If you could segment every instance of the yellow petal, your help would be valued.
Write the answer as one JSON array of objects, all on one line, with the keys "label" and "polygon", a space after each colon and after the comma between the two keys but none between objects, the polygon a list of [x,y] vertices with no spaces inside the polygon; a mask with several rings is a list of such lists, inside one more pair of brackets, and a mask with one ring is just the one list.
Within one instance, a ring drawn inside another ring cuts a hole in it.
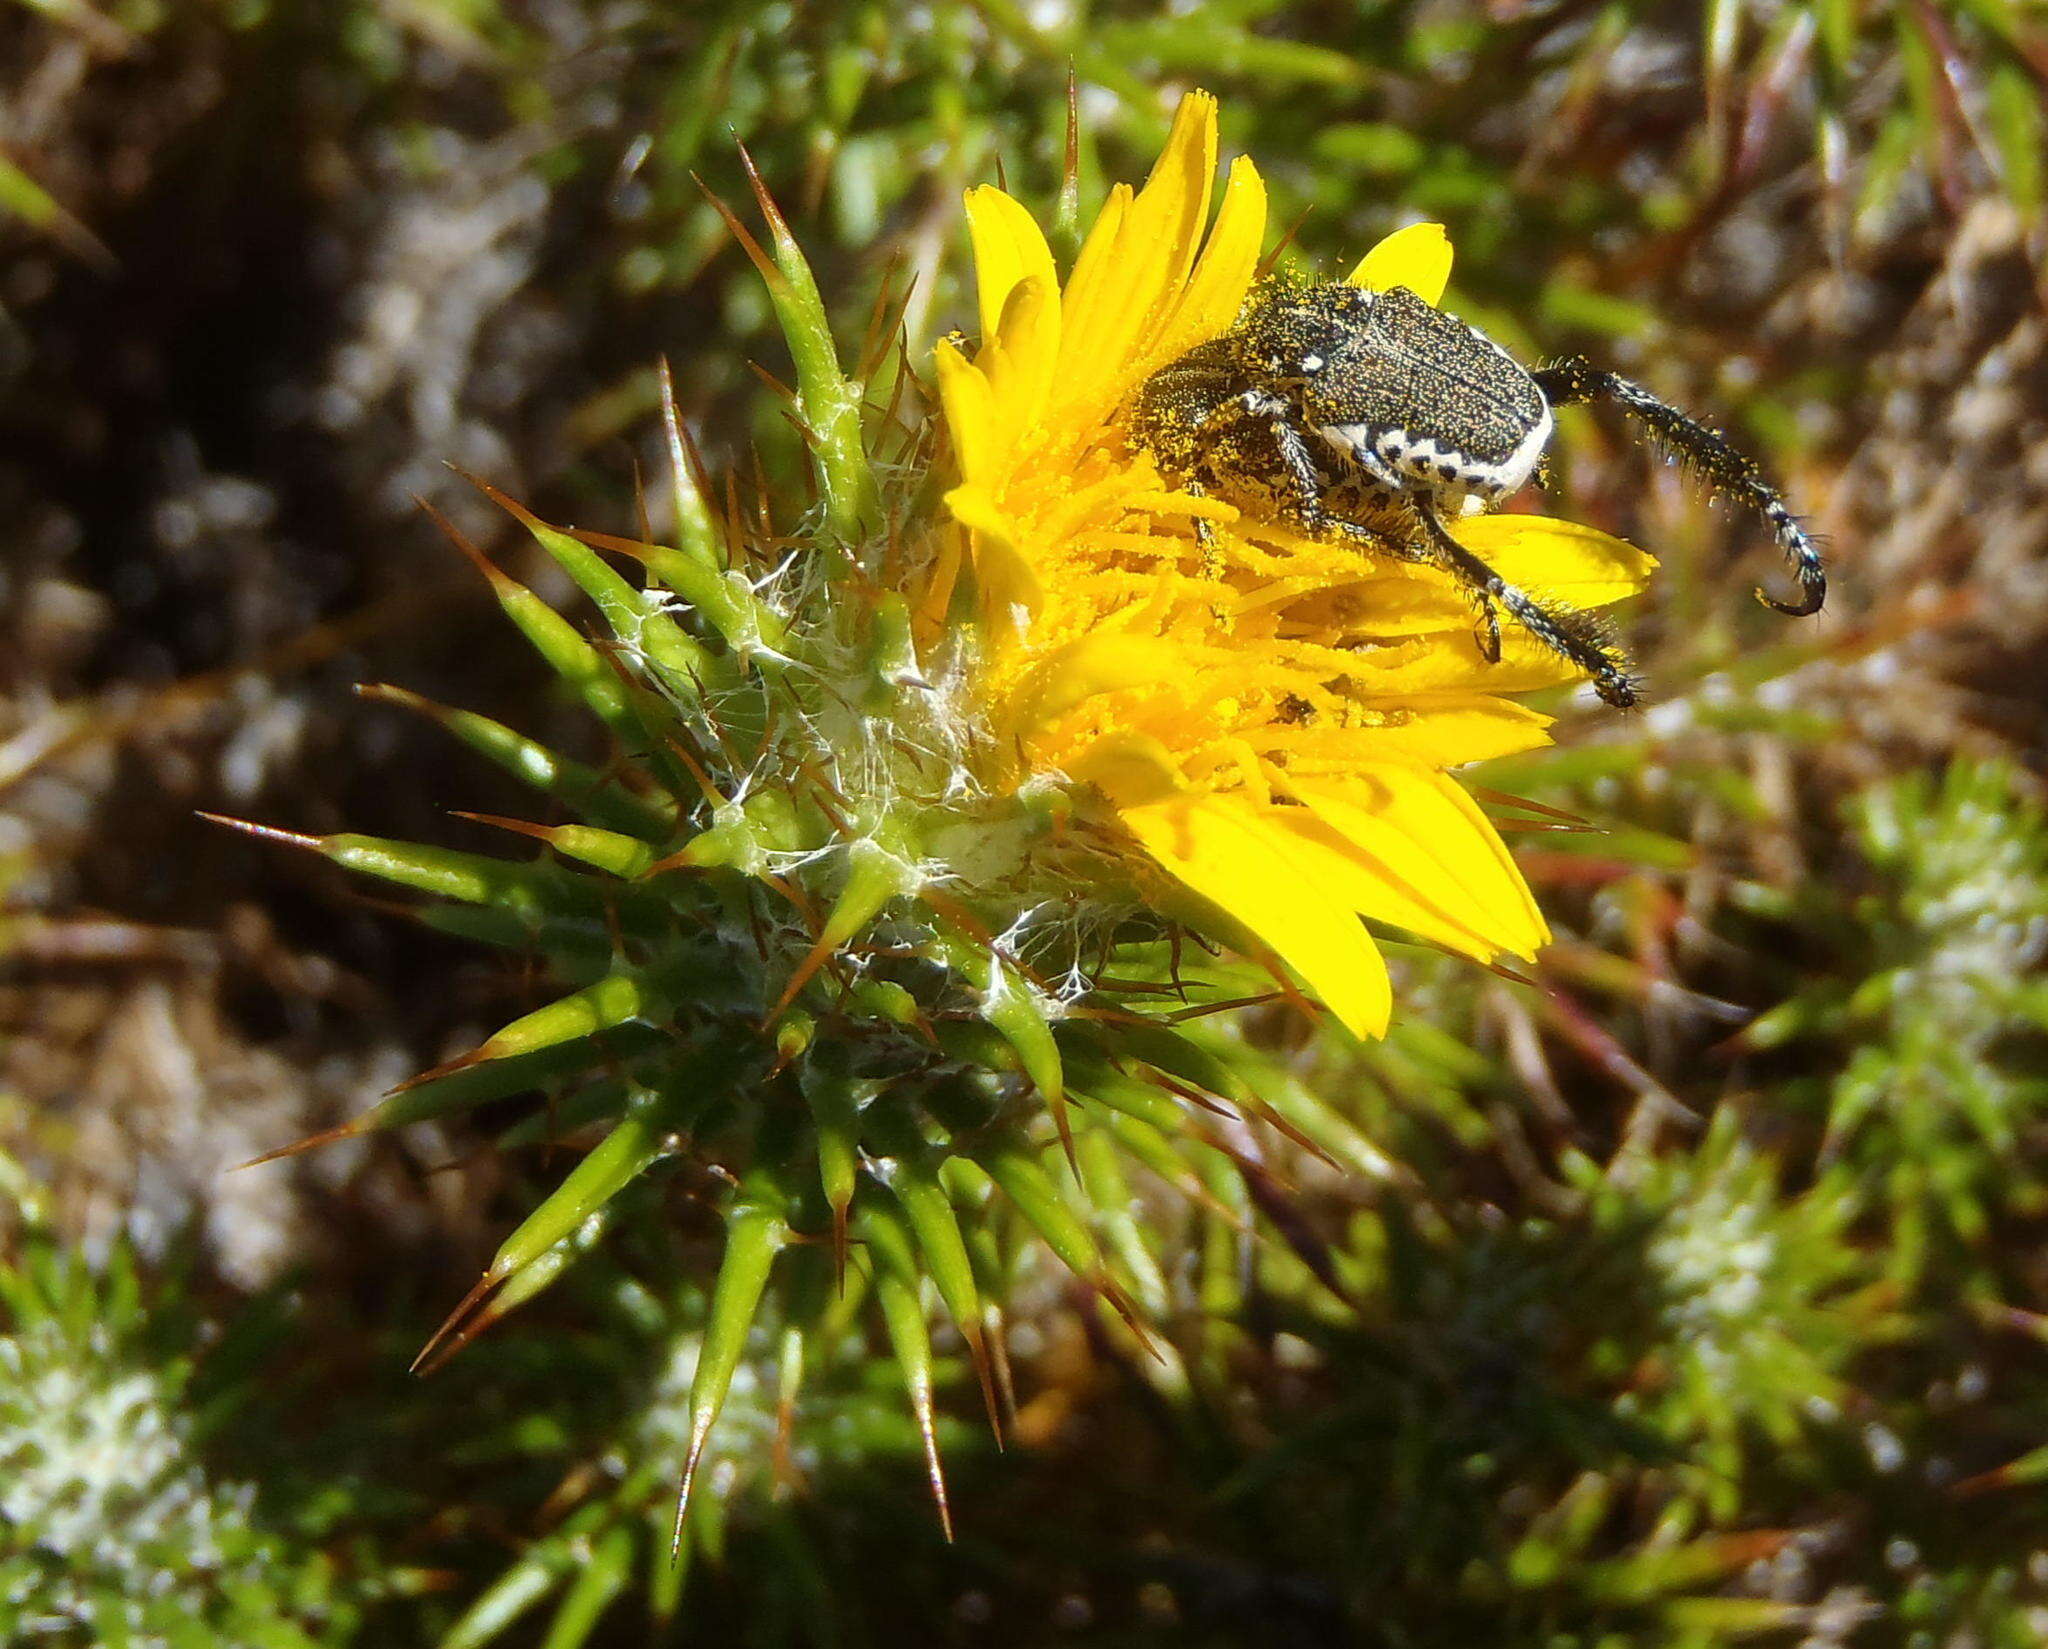
[{"label": "yellow petal", "polygon": [[1500,909],[1480,903],[1444,865],[1445,840],[1435,837],[1421,840],[1372,808],[1377,795],[1371,788],[1334,781],[1294,781],[1287,788],[1305,806],[1290,811],[1304,816],[1294,828],[1305,837],[1320,837],[1331,851],[1358,867],[1347,897],[1363,915],[1395,925],[1486,962],[1502,952],[1521,952],[1530,935],[1519,898]]},{"label": "yellow petal", "polygon": [[1143,189],[1119,212],[1117,194],[1084,245],[1066,292],[1060,367],[1062,402],[1080,415],[1100,416],[1132,386],[1146,347],[1158,333],[1193,264],[1213,185],[1217,144],[1215,99],[1198,91],[1182,98],[1165,146]]},{"label": "yellow petal", "polygon": [[1327,884],[1327,866],[1261,817],[1270,811],[1237,795],[1189,795],[1122,810],[1120,815],[1155,861],[1199,896],[1221,909],[1274,951],[1353,1034],[1364,1037],[1383,1036],[1391,1013],[1391,990],[1383,959],[1350,907]]},{"label": "yellow petal", "polygon": [[1059,292],[1052,280],[1033,275],[1020,280],[1007,296],[996,331],[1001,354],[1009,373],[1009,382],[996,387],[996,399],[1019,432],[1036,424],[1043,410],[1056,368],[1061,315]]},{"label": "yellow petal", "polygon": [[1101,212],[1082,243],[1064,291],[1061,349],[1058,373],[1061,409],[1071,409],[1094,388],[1084,348],[1099,349],[1100,317],[1106,305],[1105,291],[1114,285],[1124,264],[1123,225],[1135,198],[1129,184],[1114,184]]},{"label": "yellow petal", "polygon": [[1454,524],[1453,534],[1506,580],[1532,592],[1581,609],[1604,605],[1637,593],[1648,581],[1656,566],[1654,559],[1626,542],[1591,527],[1536,515],[1496,514],[1466,518]]},{"label": "yellow petal", "polygon": [[1337,786],[1357,806],[1378,817],[1430,853],[1449,886],[1460,889],[1473,908],[1494,912],[1493,924],[1506,949],[1526,957],[1549,940],[1549,930],[1524,880],[1488,818],[1454,780],[1442,772],[1388,763],[1361,771]]},{"label": "yellow petal", "polygon": [[1183,95],[1163,150],[1132,206],[1125,236],[1151,255],[1145,259],[1148,279],[1138,284],[1144,300],[1139,343],[1152,342],[1177,302],[1193,268],[1207,224],[1217,165],[1217,103],[1212,94],[1196,91]]},{"label": "yellow petal", "polygon": [[1283,633],[1328,635],[1340,640],[1356,638],[1382,642],[1452,630],[1473,620],[1472,603],[1449,576],[1427,567],[1389,565],[1385,574],[1330,583],[1289,600],[1283,620]]},{"label": "yellow petal", "polygon": [[1408,226],[1385,237],[1367,253],[1346,279],[1351,283],[1377,292],[1404,286],[1433,305],[1440,303],[1452,267],[1453,249],[1442,224],[1425,223]]},{"label": "yellow petal", "polygon": [[982,609],[992,627],[996,652],[1000,654],[1027,633],[1032,615],[1043,603],[1043,588],[1028,559],[1019,552],[1009,537],[977,530],[970,535],[973,562]]},{"label": "yellow petal", "polygon": [[1406,716],[1397,724],[1361,731],[1356,737],[1361,750],[1373,760],[1409,761],[1449,767],[1514,754],[1548,745],[1552,718],[1509,699],[1476,693],[1466,696],[1443,695],[1425,699],[1373,699],[1372,708]]},{"label": "yellow petal", "polygon": [[1437,694],[1520,694],[1587,679],[1587,673],[1536,638],[1503,613],[1500,658],[1489,661],[1479,648],[1477,624],[1469,612],[1437,633],[1421,635],[1395,646],[1361,647],[1350,653],[1357,666],[1345,685],[1376,708],[1389,698],[1424,699]]},{"label": "yellow petal", "polygon": [[1055,295],[1059,289],[1053,256],[1040,229],[1026,208],[995,186],[982,185],[966,191],[965,204],[975,264],[983,341],[998,337],[1001,320],[1013,290],[1023,281],[1035,279]]},{"label": "yellow petal", "polygon": [[945,493],[945,502],[956,521],[974,530],[1004,535],[1013,531],[1012,524],[986,487],[974,483],[963,483]]},{"label": "yellow petal", "polygon": [[1026,734],[1089,699],[1106,693],[1168,681],[1186,664],[1183,649],[1156,638],[1111,631],[1097,631],[1050,654],[1034,666],[1025,684],[1016,693],[1015,725]]},{"label": "yellow petal", "polygon": [[1448,774],[1439,772],[1428,775],[1435,789],[1451,810],[1464,816],[1471,831],[1470,842],[1490,856],[1504,892],[1512,893],[1517,898],[1528,944],[1510,947],[1520,955],[1532,958],[1552,937],[1546,918],[1513,857],[1490,818],[1468,792]]},{"label": "yellow petal", "polygon": [[1227,330],[1238,317],[1261,256],[1267,212],[1266,187],[1249,157],[1238,157],[1232,164],[1215,224],[1179,304],[1155,348],[1160,360],[1171,359]]},{"label": "yellow petal", "polygon": [[1503,949],[1422,900],[1380,861],[1360,848],[1306,807],[1283,810],[1286,826],[1303,852],[1319,854],[1330,867],[1330,882],[1361,916],[1482,962],[1491,962]]},{"label": "yellow petal", "polygon": [[1156,738],[1131,731],[1119,731],[1094,742],[1079,756],[1068,761],[1066,771],[1075,782],[1097,786],[1119,809],[1133,808],[1156,802],[1185,790],[1186,786],[1172,752]]},{"label": "yellow petal", "polygon": [[941,400],[960,473],[968,481],[980,480],[991,471],[996,453],[1006,445],[1005,435],[998,422],[997,409],[987,376],[948,342],[942,340],[935,352]]},{"label": "yellow petal", "polygon": [[949,490],[944,499],[955,520],[969,528],[972,559],[983,613],[1003,622],[997,633],[1004,642],[1020,632],[1043,601],[1043,589],[1036,572],[1017,544],[1018,528],[985,488],[969,482]]}]

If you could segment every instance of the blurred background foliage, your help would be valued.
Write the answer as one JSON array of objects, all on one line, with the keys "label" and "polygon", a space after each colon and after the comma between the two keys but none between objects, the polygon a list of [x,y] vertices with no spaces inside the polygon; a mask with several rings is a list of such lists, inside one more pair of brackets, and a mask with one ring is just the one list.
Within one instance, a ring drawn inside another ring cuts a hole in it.
[{"label": "blurred background foliage", "polygon": [[[1469,3],[693,0],[0,0],[0,1189],[0,1640],[41,1644],[928,1643],[2034,1646],[2048,1637],[2048,1283],[2042,1177],[2047,1076],[2048,316],[2043,300],[2048,11],[2036,0]],[[589,746],[412,502],[435,501],[542,589],[562,589],[442,465],[471,467],[558,520],[631,531],[664,355],[712,465],[774,489],[797,439],[749,365],[787,374],[763,296],[698,185],[738,197],[742,140],[786,207],[852,344],[888,280],[911,278],[910,348],[968,317],[959,190],[992,178],[1049,207],[1058,188],[1073,74],[1083,199],[1144,169],[1183,86],[1221,94],[1227,146],[1256,155],[1303,256],[1329,268],[1403,220],[1442,218],[1461,248],[1452,303],[1530,357],[1583,350],[1741,431],[1834,545],[1836,595],[1819,621],[1785,627],[1746,599],[1761,545],[1597,418],[1566,418],[1556,482],[1576,513],[1655,549],[1666,568],[1628,620],[1654,699],[1640,716],[1573,713],[1559,750],[1494,766],[1558,935],[1532,986],[1405,954],[1405,1015],[1384,1045],[1338,1049],[1261,1015],[1240,1031],[1284,1055],[1329,1111],[1324,1153],[1273,1154],[1270,1183],[1122,1184],[1112,1155],[1091,1164],[1104,1244],[1160,1334],[1156,1358],[1027,1253],[1010,1294],[1015,1436],[996,1454],[957,1349],[944,1386],[957,1545],[941,1544],[889,1354],[856,1317],[789,1428],[771,1324],[739,1381],[678,1568],[665,1559],[685,1387],[704,1322],[705,1233],[656,1195],[554,1292],[423,1382],[402,1370],[549,1169],[433,1126],[236,1176],[232,1164],[349,1115],[528,1000],[517,973],[387,917],[322,870],[206,834],[192,809],[445,838],[447,806],[502,810],[508,792],[348,686],[385,678]]]}]

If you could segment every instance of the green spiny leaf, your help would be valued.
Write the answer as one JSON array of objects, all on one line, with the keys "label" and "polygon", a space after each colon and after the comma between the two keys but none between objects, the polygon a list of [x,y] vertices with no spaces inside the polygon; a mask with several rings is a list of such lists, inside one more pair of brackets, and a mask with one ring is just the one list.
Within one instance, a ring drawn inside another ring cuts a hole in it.
[{"label": "green spiny leaf", "polygon": [[579,1649],[596,1629],[605,1610],[625,1586],[630,1576],[636,1546],[630,1530],[615,1526],[591,1543],[553,1619],[540,1649]]},{"label": "green spiny leaf", "polygon": [[[659,367],[663,422],[670,462],[678,548],[675,554],[694,565],[683,577],[695,581],[698,567],[719,573],[727,564],[726,550],[706,497],[706,486],[680,415],[668,362],[664,358]],[[668,587],[694,601],[687,588],[656,567],[656,574]]]},{"label": "green spiny leaf", "polygon": [[642,1089],[631,1097],[627,1112],[602,1142],[587,1153],[557,1188],[501,1246],[485,1276],[492,1280],[509,1278],[533,1266],[604,1209],[614,1197],[659,1158],[675,1150],[675,1138],[705,1102],[705,1093],[693,1087],[657,1092]]},{"label": "green spiny leaf", "polygon": [[978,1164],[1067,1267],[1084,1280],[1096,1281],[1101,1275],[1101,1259],[1086,1224],[1074,1212],[1035,1155],[1016,1135],[1007,1135],[975,1146],[967,1154]]},{"label": "green spiny leaf", "polygon": [[663,843],[675,833],[674,802],[636,796],[590,767],[558,755],[539,743],[488,717],[435,703],[399,687],[378,684],[357,688],[363,697],[409,709],[436,722],[461,741],[524,782],[598,824],[650,843]]},{"label": "green spiny leaf", "polygon": [[678,1502],[673,1548],[678,1547],[698,1463],[741,1360],[775,1257],[788,1242],[788,1199],[775,1166],[757,1163],[744,1179],[727,1223],[727,1236],[689,1396],[690,1445]]},{"label": "green spiny leaf", "polygon": [[489,1037],[463,1063],[490,1061],[584,1039],[630,1021],[657,1021],[671,1005],[674,993],[645,972],[618,972],[520,1017]]},{"label": "green spiny leaf", "polygon": [[724,684],[729,671],[658,609],[646,592],[632,585],[578,537],[542,521],[488,485],[483,489],[516,518],[598,607],[619,643],[643,657],[668,692],[685,704],[695,704],[706,683]]},{"label": "green spiny leaf", "polygon": [[881,1085],[833,1071],[822,1061],[806,1061],[800,1083],[811,1110],[817,1137],[817,1151],[821,1187],[833,1214],[835,1231],[842,1245],[846,1218],[854,1197],[859,1174],[861,1109]]},{"label": "green spiny leaf", "polygon": [[558,852],[624,879],[634,879],[646,873],[656,860],[657,854],[647,843],[632,836],[594,826],[569,824],[547,827],[542,838]]},{"label": "green spiny leaf", "polygon": [[863,1210],[862,1229],[874,1266],[874,1286],[891,1344],[900,1368],[924,1446],[929,1483],[946,1539],[953,1539],[950,1513],[937,1446],[933,1407],[933,1364],[924,1306],[920,1294],[920,1277],[910,1233],[896,1207],[870,1202]]},{"label": "green spiny leaf", "polygon": [[828,525],[843,544],[855,544],[881,522],[880,509],[862,430],[861,388],[847,379],[840,365],[827,314],[810,265],[743,150],[750,182],[772,235],[775,278],[768,279],[770,296],[796,367],[799,408],[811,435],[825,494]]}]

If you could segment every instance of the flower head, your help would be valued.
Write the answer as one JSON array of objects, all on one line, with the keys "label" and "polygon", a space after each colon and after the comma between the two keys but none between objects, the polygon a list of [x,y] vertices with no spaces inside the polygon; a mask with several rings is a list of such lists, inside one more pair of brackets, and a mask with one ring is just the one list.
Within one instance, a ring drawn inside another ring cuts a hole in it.
[{"label": "flower head", "polygon": [[[669,414],[675,545],[556,528],[500,498],[600,615],[596,640],[468,545],[507,615],[607,732],[607,762],[591,767],[487,718],[384,689],[538,792],[548,820],[469,816],[545,846],[539,860],[367,837],[268,834],[424,896],[423,921],[542,961],[562,992],[314,1142],[465,1112],[543,1085],[553,1101],[502,1136],[514,1148],[581,1137],[590,1149],[512,1233],[424,1353],[431,1366],[548,1286],[618,1219],[626,1189],[677,1157],[699,1166],[727,1230],[687,1397],[683,1498],[768,1312],[787,1323],[778,1404],[853,1321],[835,1302],[852,1276],[873,1290],[943,1514],[930,1317],[951,1319],[998,1419],[1009,1213],[1139,1334],[1139,1299],[1161,1306],[1142,1236],[1104,1245],[1090,1198],[1118,1207],[1122,1155],[1193,1188],[1241,1154],[1209,1119],[1233,1108],[1341,1160],[1384,1160],[1256,1048],[1198,1022],[1241,993],[1234,969],[1183,968],[1144,906],[1298,976],[1357,1032],[1384,1027],[1388,978],[1361,914],[1479,958],[1534,950],[1544,925],[1493,829],[1445,769],[1542,740],[1545,719],[1503,695],[1565,679],[1552,656],[1509,635],[1501,662],[1482,661],[1460,596],[1440,574],[1291,533],[1171,486],[1123,423],[1131,392],[1165,361],[1232,326],[1256,276],[1265,207],[1257,172],[1239,161],[1207,236],[1215,106],[1189,98],[1149,185],[1115,192],[1064,284],[1030,216],[999,190],[969,196],[987,338],[974,359],[941,347],[941,395],[962,474],[947,521],[922,514],[934,441],[876,394],[884,350],[847,371],[803,251],[758,179],[767,248],[730,216],[786,331],[813,508],[776,529],[771,497],[717,514],[675,408]],[[1627,547],[1565,524],[1496,516],[1459,528],[1503,572],[1578,607],[1626,594],[1645,566]],[[1440,232],[1422,228],[1389,240],[1353,276],[1439,295],[1449,257]]]},{"label": "flower head", "polygon": [[[1161,366],[1232,327],[1257,276],[1265,229],[1265,188],[1248,158],[1234,161],[1210,226],[1216,142],[1215,100],[1200,92],[1184,98],[1161,158],[1143,189],[1115,188],[1062,285],[1045,238],[1021,204],[992,186],[968,192],[983,336],[974,356],[942,343],[939,382],[962,476],[947,500],[969,539],[987,638],[978,689],[1002,781],[1058,772],[1089,788],[1168,882],[1162,899],[1251,954],[1281,959],[1356,1033],[1383,1032],[1391,1005],[1386,967],[1360,916],[1481,959],[1531,955],[1548,937],[1542,917],[1493,826],[1447,770],[1546,742],[1550,718],[1509,696],[1575,679],[1572,667],[1521,633],[1504,634],[1497,663],[1481,654],[1467,601],[1438,569],[1314,538],[1173,486],[1127,428],[1130,397]],[[1504,514],[1464,519],[1455,535],[1505,576],[1573,609],[1599,606],[1635,591],[1650,559],[1610,536],[1559,520]],[[1421,224],[1387,237],[1348,276],[1368,288],[1406,287],[1434,304],[1447,283],[1452,251],[1440,227]]]}]

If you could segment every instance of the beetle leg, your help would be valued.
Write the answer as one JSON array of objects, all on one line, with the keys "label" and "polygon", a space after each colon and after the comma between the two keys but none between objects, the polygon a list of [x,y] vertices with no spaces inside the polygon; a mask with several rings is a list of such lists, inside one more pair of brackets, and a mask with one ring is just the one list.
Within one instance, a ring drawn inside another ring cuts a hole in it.
[{"label": "beetle leg", "polygon": [[[1431,505],[1418,499],[1411,502],[1440,563],[1460,581],[1490,603],[1495,602],[1537,640],[1590,676],[1600,699],[1620,709],[1637,703],[1637,688],[1617,650],[1603,640],[1596,625],[1582,615],[1551,607],[1506,581],[1453,537]],[[1500,654],[1496,627],[1489,662],[1497,662]]]},{"label": "beetle leg", "polygon": [[1628,379],[1592,367],[1583,357],[1572,357],[1531,374],[1553,407],[1607,399],[1647,428],[1670,454],[1704,472],[1713,486],[1740,498],[1764,518],[1795,573],[1800,593],[1792,602],[1781,601],[1759,588],[1755,594],[1765,605],[1790,616],[1806,616],[1819,611],[1825,601],[1827,582],[1820,550],[1754,461],[1733,447],[1720,432],[1687,416]]},{"label": "beetle leg", "polygon": [[[1413,481],[1391,470],[1369,441],[1358,441],[1335,449],[1339,463],[1348,465],[1365,484],[1394,499],[1403,500],[1419,513],[1426,508],[1425,495]],[[1374,534],[1358,524],[1330,517],[1329,524],[1358,539],[1368,542],[1377,550],[1409,561],[1442,563],[1445,559],[1425,532],[1423,543],[1404,544],[1398,536],[1383,531]],[[1474,638],[1487,662],[1498,663],[1501,656],[1501,631],[1499,614],[1491,593],[1480,583],[1463,576],[1460,581],[1477,609],[1480,626]]]},{"label": "beetle leg", "polygon": [[1481,628],[1475,638],[1485,662],[1498,665],[1502,655],[1502,647],[1499,611],[1489,591],[1475,591],[1479,608]]},{"label": "beetle leg", "polygon": [[[1206,517],[1197,515],[1192,518],[1193,533],[1198,548],[1202,553],[1205,564],[1211,559],[1215,548],[1216,532],[1214,523]],[[1192,498],[1205,498],[1210,496],[1208,487],[1198,478],[1189,477],[1179,483],[1179,490]]]},{"label": "beetle leg", "polygon": [[[1264,419],[1293,492],[1293,510],[1303,530],[1314,535],[1323,531],[1329,518],[1323,501],[1323,479],[1306,439],[1290,417],[1285,403],[1269,395],[1256,410]],[[1252,398],[1252,391],[1246,398],[1249,411]]]}]

